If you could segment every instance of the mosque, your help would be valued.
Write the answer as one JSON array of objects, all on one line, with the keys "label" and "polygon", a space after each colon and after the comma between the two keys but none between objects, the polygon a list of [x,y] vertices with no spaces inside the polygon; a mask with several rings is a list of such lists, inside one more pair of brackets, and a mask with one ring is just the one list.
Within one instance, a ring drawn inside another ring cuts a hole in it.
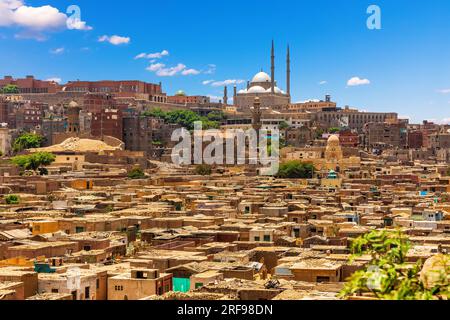
[{"label": "mosque", "polygon": [[[284,91],[277,86],[277,82],[275,80],[275,50],[274,43],[272,40],[271,61],[271,74],[270,76],[266,73],[262,71],[256,74],[251,81],[247,82],[247,88],[242,90],[238,91],[236,86],[234,87],[233,104],[237,111],[242,111],[244,112],[250,110],[254,103],[255,97],[259,97],[261,105],[261,108],[267,108],[278,109],[286,106],[291,103],[290,80],[290,56],[289,45],[287,49],[287,57],[286,61],[287,65],[286,76],[286,91]],[[224,101],[226,105],[228,100],[227,93],[227,89],[225,86],[224,97]]]},{"label": "mosque", "polygon": [[336,135],[331,135],[329,138],[325,147],[292,148],[289,147],[282,150],[281,155],[284,161],[298,160],[314,164],[317,170],[329,172],[331,170],[335,173],[339,173],[351,168],[360,168],[361,164],[361,159],[358,155],[354,153],[355,149],[353,148],[343,148],[340,143],[339,137]]}]

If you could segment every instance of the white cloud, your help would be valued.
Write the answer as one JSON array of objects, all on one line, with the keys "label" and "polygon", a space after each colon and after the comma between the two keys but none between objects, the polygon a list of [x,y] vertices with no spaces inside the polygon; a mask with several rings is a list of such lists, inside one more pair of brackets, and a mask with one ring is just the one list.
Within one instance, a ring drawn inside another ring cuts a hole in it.
[{"label": "white cloud", "polygon": [[126,44],[130,43],[131,39],[129,37],[125,37],[116,35],[109,36],[106,35],[99,37],[98,41],[101,42],[108,42],[113,45],[119,45]]},{"label": "white cloud", "polygon": [[349,79],[347,83],[347,86],[354,86],[369,85],[371,83],[370,80],[366,79],[362,79],[358,77],[354,77],[350,79]]},{"label": "white cloud", "polygon": [[229,80],[219,81],[215,81],[211,83],[211,86],[216,87],[232,85],[240,84],[245,83],[245,80],[237,79],[227,79]]},{"label": "white cloud", "polygon": [[208,85],[214,82],[216,80],[205,80],[207,81],[203,81],[202,84],[204,85]]},{"label": "white cloud", "polygon": [[437,92],[442,94],[446,94],[450,93],[450,87],[449,89],[445,89],[437,90]]},{"label": "white cloud", "polygon": [[323,80],[324,81],[321,81],[317,84],[321,85],[324,85],[328,83],[327,81]]},{"label": "white cloud", "polygon": [[442,119],[427,119],[427,121],[435,123],[435,124],[444,125],[450,124],[450,118],[446,118]]},{"label": "white cloud", "polygon": [[182,75],[196,75],[200,74],[200,71],[199,71],[195,69],[187,69],[182,71]]},{"label": "white cloud", "polygon": [[149,71],[155,72],[165,67],[165,64],[159,63],[155,63],[157,64],[152,64],[146,69]]},{"label": "white cloud", "polygon": [[28,6],[21,0],[0,0],[0,27],[18,27],[26,30],[19,30],[21,31],[14,37],[19,39],[32,38],[39,40],[44,40],[47,38],[41,33],[45,31],[54,31],[66,29],[87,30],[92,30],[92,27],[87,26],[86,22],[71,17],[69,18],[65,13],[61,12],[56,8],[49,5],[46,5],[38,7]]},{"label": "white cloud", "polygon": [[65,52],[65,48],[63,47],[59,48],[57,48],[49,51],[51,52],[49,53],[57,55],[61,54]]},{"label": "white cloud", "polygon": [[67,28],[72,30],[76,30],[89,31],[94,29],[90,26],[88,26],[86,22],[76,18],[68,18],[66,24],[67,24]]},{"label": "white cloud", "polygon": [[318,99],[307,99],[307,100],[295,102],[298,103],[305,103],[316,102],[320,102],[320,100]]},{"label": "white cloud", "polygon": [[177,66],[173,67],[166,67],[166,65],[161,63],[157,63],[155,64],[151,64],[147,69],[148,71],[155,72],[157,76],[165,77],[174,76],[186,69],[186,65],[179,63]]},{"label": "white cloud", "polygon": [[150,66],[145,69],[151,72],[155,72],[157,76],[164,77],[169,77],[174,76],[180,74],[184,76],[193,75],[197,75],[201,72],[195,69],[188,69],[186,65],[180,63],[173,67],[166,67],[166,65],[162,63],[151,63]]},{"label": "white cloud", "polygon": [[62,79],[58,77],[52,77],[54,78],[49,78],[44,81],[50,81],[58,83],[61,83],[62,81]]},{"label": "white cloud", "polygon": [[62,28],[66,24],[67,16],[63,13],[59,12],[59,10],[55,8],[48,5],[40,7],[33,7],[22,5],[13,11],[13,18],[14,24],[24,27],[37,30],[54,29]]},{"label": "white cloud", "polygon": [[169,76],[168,77],[174,76],[180,72],[186,69],[186,66],[183,64],[179,63],[177,66],[168,68],[162,68],[157,71],[156,72],[157,75],[163,77]]},{"label": "white cloud", "polygon": [[135,59],[160,59],[165,56],[167,56],[169,55],[169,51],[168,50],[164,50],[160,52],[147,54],[148,53],[142,53],[136,56]]},{"label": "white cloud", "polygon": [[204,73],[205,74],[214,74],[216,71],[217,66],[214,64],[210,64],[209,63],[208,68]]}]

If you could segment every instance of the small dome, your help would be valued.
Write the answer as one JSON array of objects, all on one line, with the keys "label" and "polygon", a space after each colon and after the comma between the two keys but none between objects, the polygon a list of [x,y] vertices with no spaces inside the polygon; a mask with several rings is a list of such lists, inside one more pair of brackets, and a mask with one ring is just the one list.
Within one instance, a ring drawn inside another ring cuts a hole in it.
[{"label": "small dome", "polygon": [[73,101],[71,101],[68,106],[70,107],[68,108],[75,108],[79,106],[77,102]]},{"label": "small dome", "polygon": [[[284,91],[277,87],[274,88],[275,92],[275,93],[279,94],[283,94],[285,93]],[[270,88],[266,90],[267,93],[271,93],[271,88]]]},{"label": "small dome", "polygon": [[263,87],[259,86],[255,86],[251,87],[247,92],[250,93],[265,93],[266,91]]},{"label": "small dome", "polygon": [[182,90],[180,90],[176,92],[175,96],[186,96],[186,93]]},{"label": "small dome", "polygon": [[239,91],[238,94],[243,94],[247,93],[247,89],[243,89]]},{"label": "small dome", "polygon": [[328,140],[328,145],[340,145],[340,141],[338,136],[336,135],[331,135]]},{"label": "small dome", "polygon": [[254,76],[252,80],[252,83],[256,83],[271,82],[271,77],[266,73],[261,71]]}]

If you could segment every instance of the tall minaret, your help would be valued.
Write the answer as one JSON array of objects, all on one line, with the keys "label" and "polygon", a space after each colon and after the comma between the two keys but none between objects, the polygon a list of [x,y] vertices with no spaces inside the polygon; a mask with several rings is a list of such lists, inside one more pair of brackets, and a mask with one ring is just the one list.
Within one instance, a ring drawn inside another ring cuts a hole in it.
[{"label": "tall minaret", "polygon": [[271,93],[274,94],[275,92],[275,54],[274,45],[274,41],[272,40],[271,58]]},{"label": "tall minaret", "polygon": [[223,96],[224,105],[228,105],[228,90],[226,85],[224,88],[224,98]]},{"label": "tall minaret", "polygon": [[291,96],[291,85],[290,81],[291,76],[290,63],[290,48],[288,44],[287,51],[287,75],[286,73],[287,79],[286,78],[287,88],[287,95],[290,96]]},{"label": "tall minaret", "polygon": [[233,100],[233,105],[236,105],[237,89],[237,86],[235,85],[234,85]]},{"label": "tall minaret", "polygon": [[255,131],[259,131],[261,129],[262,125],[261,121],[262,113],[261,106],[261,102],[259,97],[255,97],[254,100],[253,105],[253,109],[251,110],[252,114],[252,127]]}]

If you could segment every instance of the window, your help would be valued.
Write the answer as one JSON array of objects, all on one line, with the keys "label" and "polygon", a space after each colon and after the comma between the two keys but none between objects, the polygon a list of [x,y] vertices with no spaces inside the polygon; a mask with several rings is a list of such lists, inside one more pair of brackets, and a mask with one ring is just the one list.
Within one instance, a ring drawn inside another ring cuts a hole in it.
[{"label": "window", "polygon": [[88,300],[90,299],[90,287],[85,287],[85,299]]},{"label": "window", "polygon": [[84,227],[76,227],[75,230],[76,228],[76,233],[80,233],[84,232]]},{"label": "window", "polygon": [[270,235],[264,235],[264,242],[270,242],[271,240],[271,239]]},{"label": "window", "polygon": [[121,286],[117,285],[116,287],[115,285],[115,291],[123,291],[123,286]]},{"label": "window", "polygon": [[201,288],[203,285],[203,283],[196,283],[195,286],[196,289]]},{"label": "window", "polygon": [[319,283],[330,282],[330,277],[327,277],[319,276],[317,277],[316,278],[316,282]]},{"label": "window", "polygon": [[59,293],[59,290],[57,289],[52,289],[51,292],[54,293]]},{"label": "window", "polygon": [[259,236],[255,236],[254,239],[255,242],[259,242],[260,241],[260,237]]},{"label": "window", "polygon": [[98,279],[96,279],[96,289],[99,289],[100,285],[100,280]]}]

